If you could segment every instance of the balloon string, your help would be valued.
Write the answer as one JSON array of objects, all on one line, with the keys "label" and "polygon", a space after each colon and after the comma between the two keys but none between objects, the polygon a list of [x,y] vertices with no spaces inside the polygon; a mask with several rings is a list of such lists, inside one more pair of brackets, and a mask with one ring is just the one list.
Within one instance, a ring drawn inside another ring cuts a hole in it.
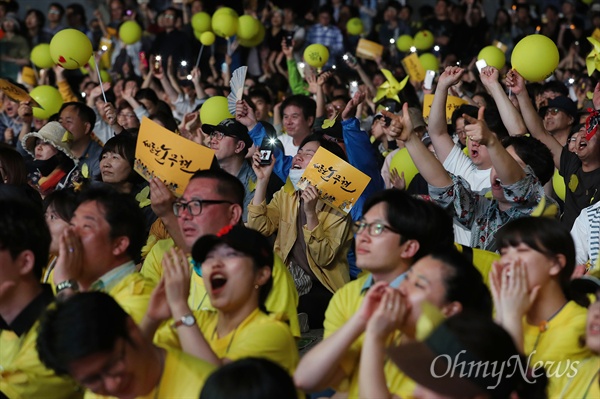
[{"label": "balloon string", "polygon": [[196,67],[198,67],[204,47],[203,43],[201,46],[201,48],[198,55],[196,63]]},{"label": "balloon string", "polygon": [[227,38],[227,54],[230,55],[231,55],[231,47],[230,38]]},{"label": "balloon string", "polygon": [[95,62],[95,68],[98,76],[99,82],[101,89],[102,95],[105,103],[107,103],[107,99],[106,98],[102,80],[98,66],[98,62]]}]

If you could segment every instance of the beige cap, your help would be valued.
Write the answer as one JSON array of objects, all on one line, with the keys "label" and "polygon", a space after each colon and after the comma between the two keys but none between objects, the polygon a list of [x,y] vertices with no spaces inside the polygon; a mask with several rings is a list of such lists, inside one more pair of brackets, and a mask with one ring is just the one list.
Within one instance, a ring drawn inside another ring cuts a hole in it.
[{"label": "beige cap", "polygon": [[58,150],[61,151],[70,158],[77,162],[77,158],[73,155],[67,142],[62,140],[67,132],[67,130],[58,122],[49,122],[38,131],[26,134],[23,138],[21,142],[23,146],[31,155],[35,157],[35,150],[36,140],[40,139],[53,146]]}]

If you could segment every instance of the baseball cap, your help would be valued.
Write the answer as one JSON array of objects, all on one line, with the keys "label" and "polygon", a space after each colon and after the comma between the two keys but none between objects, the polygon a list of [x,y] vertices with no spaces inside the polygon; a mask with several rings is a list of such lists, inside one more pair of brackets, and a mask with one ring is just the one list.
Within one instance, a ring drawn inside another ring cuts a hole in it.
[{"label": "baseball cap", "polygon": [[555,98],[548,100],[547,106],[542,107],[539,112],[542,119],[546,113],[547,109],[552,108],[557,108],[563,111],[574,119],[574,122],[578,120],[577,110],[577,106],[570,98],[563,96],[559,96]]},{"label": "baseball cap", "polygon": [[220,244],[224,244],[253,258],[259,267],[266,266],[273,267],[274,259],[272,245],[270,245],[266,237],[256,230],[250,229],[242,225],[228,225],[222,229],[215,235],[206,235],[197,240],[192,249],[192,256],[195,261],[201,263],[205,260],[208,253]]},{"label": "baseball cap", "polygon": [[220,132],[228,136],[236,138],[241,140],[245,143],[247,150],[253,145],[253,141],[249,135],[247,127],[245,126],[234,118],[228,118],[221,121],[218,125],[202,124],[202,131],[208,134],[215,132]]}]

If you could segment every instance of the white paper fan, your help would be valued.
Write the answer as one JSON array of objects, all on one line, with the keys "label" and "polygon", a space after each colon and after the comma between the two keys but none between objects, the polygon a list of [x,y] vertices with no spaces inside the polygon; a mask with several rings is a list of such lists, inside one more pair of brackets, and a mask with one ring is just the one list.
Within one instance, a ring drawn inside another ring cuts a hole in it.
[{"label": "white paper fan", "polygon": [[242,100],[244,88],[245,79],[248,67],[246,66],[241,66],[234,71],[231,78],[230,83],[230,87],[231,91],[227,98],[228,100],[228,108],[231,115],[235,115],[237,101]]}]

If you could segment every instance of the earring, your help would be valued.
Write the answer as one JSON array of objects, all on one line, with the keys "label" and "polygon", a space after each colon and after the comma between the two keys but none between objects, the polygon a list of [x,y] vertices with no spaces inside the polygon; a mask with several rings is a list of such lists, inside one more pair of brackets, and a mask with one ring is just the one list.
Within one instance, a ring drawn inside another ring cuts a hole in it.
[{"label": "earring", "polygon": [[254,288],[255,288],[257,291],[260,287],[257,283]]}]

